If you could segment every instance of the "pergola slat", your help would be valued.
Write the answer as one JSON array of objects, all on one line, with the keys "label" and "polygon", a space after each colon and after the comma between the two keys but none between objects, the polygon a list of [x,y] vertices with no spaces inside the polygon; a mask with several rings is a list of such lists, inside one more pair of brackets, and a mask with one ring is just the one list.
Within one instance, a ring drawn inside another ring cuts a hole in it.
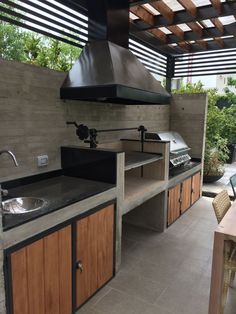
[{"label": "pergola slat", "polygon": [[11,24],[16,25],[20,27],[28,29],[28,30],[36,32],[41,34],[55,39],[66,43],[80,48],[83,48],[83,45],[82,45],[78,42],[71,41],[63,37],[58,36],[51,33],[35,27],[28,25],[16,20],[10,18],[2,15],[0,15],[0,20]]},{"label": "pergola slat", "polygon": [[[221,57],[218,57],[217,60],[211,60],[210,58],[204,57],[205,61],[197,61],[200,59],[193,59],[194,61],[194,65],[200,66],[203,65],[208,64],[206,65],[211,64],[211,66],[216,66],[220,63],[219,62],[222,64],[226,64],[226,65],[230,63],[231,61],[235,66],[236,64],[236,60],[235,58],[225,59]],[[181,67],[187,66],[189,62],[189,60],[177,61],[176,59],[176,68]]]},{"label": "pergola slat", "polygon": [[[30,16],[35,17],[41,18],[41,19],[49,22],[55,24],[55,21],[51,18],[49,17],[36,12],[25,7],[8,0],[1,0],[2,3],[7,4],[12,7],[29,14],[29,16],[26,15],[26,16],[19,12],[20,11],[11,10],[5,7],[0,6],[0,11],[1,11],[19,18],[27,20],[31,22],[32,22]],[[81,32],[78,28],[71,27],[67,25],[58,21],[57,20],[56,24],[61,27],[70,31],[81,35],[86,36],[86,33]],[[41,6],[39,6],[35,8],[39,8]],[[43,11],[47,12],[47,9]],[[41,22],[38,22],[39,26]],[[33,7],[35,7],[34,5],[33,3]],[[74,23],[72,22],[70,21],[70,23]],[[84,29],[86,29],[85,26]],[[26,1],[21,1],[24,2]],[[37,23],[37,19],[36,22]]]},{"label": "pergola slat", "polygon": [[202,73],[203,72],[198,73],[194,73],[190,71],[188,73],[187,71],[181,75],[174,75],[174,78],[181,78],[189,76],[193,77],[196,76],[204,76],[215,75],[230,74],[234,74],[235,72],[235,68],[234,70],[228,71],[222,71],[224,72],[219,71],[211,72],[207,71]]},{"label": "pergola slat", "polygon": [[[1,11],[13,16],[21,19],[24,18],[24,20],[25,20],[36,25],[38,25],[45,28],[57,33],[58,33],[64,36],[75,40],[78,41],[86,42],[86,41],[78,36],[73,35],[73,34],[59,29],[48,24],[44,22],[41,22],[36,19],[33,18],[33,17],[31,14],[30,16],[25,16],[22,14],[12,10],[6,8],[0,7],[0,9]],[[76,31],[80,33],[82,32]],[[46,18],[45,20],[47,20]],[[15,24],[14,22],[13,24]],[[25,25],[24,23],[23,25]]]},{"label": "pergola slat", "polygon": [[[176,76],[177,75],[184,74],[190,70],[191,72],[191,73],[195,74],[198,73],[198,76],[202,71],[202,73],[206,71],[206,70],[202,69],[203,70],[199,69],[193,69],[195,68],[191,67],[191,64],[190,64],[187,70],[183,71],[175,71]],[[210,70],[208,69],[210,68],[206,69],[213,72],[227,71],[231,70],[235,70],[235,65],[234,67],[222,68],[218,68],[210,69]]]},{"label": "pergola slat", "polygon": [[[195,66],[195,63],[192,63],[192,64],[184,67],[176,68],[176,72],[177,74],[178,70],[185,70],[189,69],[190,66],[191,66],[192,69],[195,70],[203,68],[209,68],[209,65],[205,65],[199,66],[200,65]],[[229,63],[229,65],[228,63],[226,67],[225,65],[223,66],[226,70],[228,68],[232,69],[233,67],[235,70],[235,63]],[[220,66],[213,65],[210,65],[213,67],[214,66],[214,69],[220,69]],[[221,66],[222,68],[222,65]]]}]

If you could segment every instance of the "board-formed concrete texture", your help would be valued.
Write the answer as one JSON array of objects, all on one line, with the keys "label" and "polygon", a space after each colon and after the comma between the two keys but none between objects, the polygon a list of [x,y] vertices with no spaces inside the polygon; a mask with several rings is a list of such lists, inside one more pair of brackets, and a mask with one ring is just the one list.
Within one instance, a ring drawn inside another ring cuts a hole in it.
[{"label": "board-formed concrete texture", "polygon": [[206,93],[198,93],[194,94],[176,94],[172,96],[171,104],[170,108],[170,130],[180,133],[188,145],[191,149],[190,153],[191,157],[199,158],[203,159],[204,153],[205,141],[206,125],[207,105],[208,101]]},{"label": "board-formed concrete texture", "polygon": [[[12,167],[11,160],[6,156],[2,156],[0,162],[0,181],[25,176],[60,168],[60,146],[67,145],[83,145],[83,142],[78,139],[76,135],[74,126],[67,126],[65,121],[77,121],[78,124],[85,124],[92,128],[102,129],[111,128],[137,127],[142,124],[147,127],[149,131],[160,130],[164,131],[169,129],[169,105],[123,105],[99,103],[91,103],[80,101],[64,101],[60,99],[60,87],[64,80],[66,73],[35,66],[12,61],[0,60],[0,114],[1,118],[0,131],[0,135],[1,149],[11,149],[15,154],[19,162],[19,168]],[[129,131],[124,132],[117,132],[103,133],[99,134],[98,139],[99,143],[119,139],[123,137],[137,137],[138,131]],[[36,157],[45,154],[49,155],[49,165],[38,169]]]},{"label": "board-formed concrete texture", "polygon": [[[0,182],[21,177],[55,170],[61,168],[60,153],[60,147],[66,145],[87,145],[78,140],[73,126],[67,126],[65,121],[75,121],[98,129],[136,127],[143,125],[150,131],[161,131],[176,130],[182,135],[192,149],[193,157],[201,157],[203,153],[202,144],[204,142],[206,95],[201,94],[197,96],[189,95],[175,95],[171,105],[123,105],[99,103],[91,103],[80,101],[64,101],[59,98],[60,87],[65,78],[66,73],[11,61],[0,60],[0,112],[1,118],[0,133],[1,149],[9,149],[14,152],[19,163],[19,167],[14,167],[7,156],[3,156],[0,161]],[[64,209],[25,224],[24,228],[18,227],[3,233],[0,224],[0,313],[5,314],[4,278],[2,273],[3,259],[3,248],[9,247],[19,241],[59,223],[76,214],[76,206],[72,205],[69,211]],[[119,153],[117,159],[117,187],[110,191],[80,202],[79,206],[82,211],[93,207],[98,204],[117,197],[116,264],[118,270],[121,260],[121,237],[122,229],[121,225],[124,202],[124,153]],[[145,166],[144,174],[152,177],[156,180],[164,180],[165,184],[160,190],[160,196],[155,196],[157,191],[151,196],[155,197],[147,205],[153,206],[153,202],[162,206],[161,218],[165,216],[166,202],[167,197],[165,189],[168,185],[168,172],[167,165],[169,161],[167,149],[165,146],[165,159],[159,161],[160,167],[156,167],[157,171],[151,171],[151,166]],[[127,132],[115,132],[99,134],[98,140],[101,145],[110,142],[117,142],[121,138],[137,138],[138,131],[131,131]],[[37,167],[37,156],[46,154],[49,156],[49,166],[40,168]],[[163,225],[154,224],[154,229],[163,230]]]}]

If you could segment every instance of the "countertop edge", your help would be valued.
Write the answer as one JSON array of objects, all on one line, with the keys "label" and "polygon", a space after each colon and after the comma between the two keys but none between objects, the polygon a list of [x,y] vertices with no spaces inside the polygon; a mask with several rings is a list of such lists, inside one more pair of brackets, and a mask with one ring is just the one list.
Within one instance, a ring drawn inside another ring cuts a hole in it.
[{"label": "countertop edge", "polygon": [[202,169],[202,163],[200,163],[198,164],[192,168],[174,177],[169,179],[168,182],[168,188],[170,188],[181,182],[185,179],[191,176]]},{"label": "countertop edge", "polygon": [[[52,212],[28,222],[24,223],[24,224],[6,231],[2,233],[3,243],[3,249],[6,249],[14,245],[45,231],[81,214],[81,215],[94,208],[105,203],[117,198],[117,187],[115,187],[110,189],[72,204],[61,209]],[[77,209],[79,205],[79,210]]]}]

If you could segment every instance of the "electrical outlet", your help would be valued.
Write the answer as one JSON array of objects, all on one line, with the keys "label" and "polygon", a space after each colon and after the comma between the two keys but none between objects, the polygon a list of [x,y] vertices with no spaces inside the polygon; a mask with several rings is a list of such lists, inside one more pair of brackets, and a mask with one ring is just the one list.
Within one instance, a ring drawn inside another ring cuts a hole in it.
[{"label": "electrical outlet", "polygon": [[41,156],[37,156],[37,163],[38,167],[42,167],[47,166],[49,162],[48,157],[48,155],[43,155]]}]

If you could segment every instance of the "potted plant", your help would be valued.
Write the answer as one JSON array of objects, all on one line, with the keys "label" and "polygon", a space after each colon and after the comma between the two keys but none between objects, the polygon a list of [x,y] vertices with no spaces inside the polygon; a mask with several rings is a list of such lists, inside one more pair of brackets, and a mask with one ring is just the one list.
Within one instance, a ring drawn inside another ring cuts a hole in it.
[{"label": "potted plant", "polygon": [[223,176],[225,171],[224,164],[228,157],[228,155],[227,140],[222,138],[218,136],[215,140],[216,141],[212,142],[208,139],[206,141],[205,153],[204,162],[204,174],[203,179],[204,183],[210,183],[214,182],[218,180]]}]

